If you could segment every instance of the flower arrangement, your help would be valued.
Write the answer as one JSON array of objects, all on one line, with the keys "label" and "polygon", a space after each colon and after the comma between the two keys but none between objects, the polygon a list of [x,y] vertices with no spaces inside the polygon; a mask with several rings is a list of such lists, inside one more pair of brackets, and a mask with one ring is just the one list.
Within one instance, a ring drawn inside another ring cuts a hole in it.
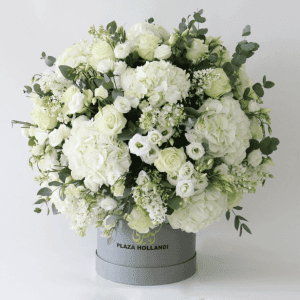
[{"label": "flower arrangement", "polygon": [[[82,237],[90,225],[100,228],[109,242],[121,219],[128,221],[128,226],[142,235],[164,223],[169,223],[173,228],[195,233],[216,221],[225,213],[228,220],[231,212],[236,216],[234,222],[236,230],[251,232],[248,226],[241,221],[248,221],[234,211],[243,209],[239,205],[245,193],[252,193],[271,176],[267,165],[274,165],[270,156],[279,143],[277,138],[266,136],[265,125],[271,135],[269,109],[261,106],[264,89],[273,87],[274,83],[263,78],[263,83],[254,83],[247,75],[244,64],[259,48],[258,44],[245,39],[238,43],[232,57],[219,37],[206,36],[208,29],[199,27],[205,20],[202,9],[180,22],[179,27],[171,34],[161,26],[154,24],[153,18],[133,26],[127,32],[114,21],[97,30],[94,25],[90,29],[91,41],[83,40],[66,49],[57,59],[42,52],[42,58],[49,67],[55,66],[55,70],[32,76],[32,86],[26,86],[24,92],[29,94],[34,106],[31,114],[32,122],[11,121],[22,124],[22,134],[29,139],[31,150],[30,166],[37,165],[40,174],[34,179],[43,187],[38,191],[35,212],[40,213],[44,204],[50,214],[50,202],[53,214],[64,214],[71,219],[71,228]],[[246,26],[241,36],[250,36],[250,26]]]}]

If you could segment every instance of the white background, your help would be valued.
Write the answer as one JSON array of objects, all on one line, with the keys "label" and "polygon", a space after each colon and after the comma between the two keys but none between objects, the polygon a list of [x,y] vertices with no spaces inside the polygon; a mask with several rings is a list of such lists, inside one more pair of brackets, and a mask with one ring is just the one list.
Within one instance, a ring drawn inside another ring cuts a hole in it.
[{"label": "white background", "polygon": [[[300,211],[299,138],[300,41],[299,2],[289,0],[231,1],[220,0],[184,1],[129,1],[25,0],[1,0],[0,23],[1,44],[0,48],[1,116],[1,156],[0,257],[0,299],[29,299],[33,300],[64,299],[207,299],[300,299],[300,286],[299,215]],[[98,276],[95,270],[96,229],[91,228],[83,239],[69,229],[69,221],[63,215],[47,216],[44,210],[39,216],[33,212],[38,185],[32,178],[38,174],[36,170],[32,172],[28,165],[29,147],[20,132],[20,126],[11,127],[11,120],[30,121],[31,101],[22,93],[23,85],[28,85],[33,75],[44,71],[47,67],[40,58],[42,51],[56,57],[66,48],[83,38],[89,39],[88,30],[91,25],[104,25],[113,20],[128,29],[134,24],[152,17],[169,31],[178,26],[181,18],[193,13],[197,9],[203,8],[209,35],[220,36],[232,54],[235,46],[241,39],[242,30],[247,24],[251,25],[252,33],[247,40],[260,43],[260,48],[252,58],[247,61],[246,69],[255,82],[261,82],[263,75],[276,83],[275,87],[265,92],[264,105],[272,110],[271,114],[273,135],[281,140],[278,149],[271,157],[277,166],[271,170],[275,178],[267,181],[265,188],[260,188],[256,194],[247,195],[241,204],[244,208],[240,214],[248,220],[252,235],[246,233],[240,238],[233,225],[233,218],[228,222],[225,217],[197,235],[198,271],[193,277],[182,282],[170,285],[150,287],[127,286],[108,281]]]}]

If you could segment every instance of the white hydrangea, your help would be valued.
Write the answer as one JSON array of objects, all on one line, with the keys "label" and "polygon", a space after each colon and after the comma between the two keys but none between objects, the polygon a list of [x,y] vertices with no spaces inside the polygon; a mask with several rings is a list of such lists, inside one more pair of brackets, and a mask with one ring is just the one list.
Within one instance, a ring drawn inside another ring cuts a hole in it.
[{"label": "white hydrangea", "polygon": [[168,62],[162,60],[160,61],[146,62],[145,65],[135,68],[137,69],[127,68],[126,70],[121,76],[121,84],[126,96],[136,97],[140,99],[147,97],[150,104],[154,107],[159,107],[165,103],[175,104],[188,96],[188,92],[190,85],[189,75],[183,70],[175,66]]},{"label": "white hydrangea", "polygon": [[119,177],[129,170],[129,167],[131,163],[128,146],[124,143],[111,136],[101,134],[96,125],[95,122],[89,120],[85,117],[81,116],[76,119],[72,122],[72,127],[69,138],[65,142],[63,146],[63,152],[68,159],[69,166],[73,178],[79,180],[87,177],[90,181],[100,187],[104,184],[108,186],[114,184]]},{"label": "white hydrangea", "polygon": [[190,202],[184,202],[182,207],[174,211],[171,215],[167,215],[167,218],[170,224],[173,229],[181,229],[187,232],[191,232],[196,233],[200,230],[208,226],[215,221],[219,221],[221,216],[227,211],[227,195],[215,189],[207,189],[200,193],[196,193],[191,198]]},{"label": "white hydrangea", "polygon": [[249,139],[251,139],[250,124],[249,120],[240,106],[239,102],[231,97],[231,94],[227,94],[219,100],[208,98],[200,108],[199,112],[204,114],[196,122],[194,129],[188,130],[186,136],[189,142],[196,142],[205,144],[208,146],[206,152],[216,157],[221,157],[226,164],[231,165],[236,165],[242,162],[246,155],[246,150],[249,146]]}]

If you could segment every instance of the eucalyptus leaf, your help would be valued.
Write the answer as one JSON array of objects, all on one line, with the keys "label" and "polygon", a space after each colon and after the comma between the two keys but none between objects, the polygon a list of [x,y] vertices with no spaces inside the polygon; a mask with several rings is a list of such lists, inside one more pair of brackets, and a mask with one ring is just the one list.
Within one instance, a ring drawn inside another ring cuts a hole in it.
[{"label": "eucalyptus leaf", "polygon": [[66,65],[60,65],[59,68],[62,74],[65,78],[69,80],[74,81],[76,76],[76,70]]},{"label": "eucalyptus leaf", "polygon": [[33,88],[36,93],[41,97],[44,95],[43,91],[41,90],[40,85],[36,83],[36,84],[33,85]]},{"label": "eucalyptus leaf", "polygon": [[230,62],[226,62],[222,67],[227,76],[229,76],[233,74],[234,72],[234,70],[232,64]]},{"label": "eucalyptus leaf", "polygon": [[111,34],[115,33],[116,29],[117,29],[117,25],[115,21],[113,21],[109,23],[106,27],[106,28]]},{"label": "eucalyptus leaf", "polygon": [[50,186],[60,186],[63,184],[61,183],[56,181],[52,181],[47,184]]},{"label": "eucalyptus leaf", "polygon": [[187,28],[186,24],[184,23],[180,23],[179,25],[179,29],[180,33],[183,33]]},{"label": "eucalyptus leaf", "polygon": [[37,200],[34,204],[40,204],[46,202],[46,199],[41,199]]},{"label": "eucalyptus leaf", "polygon": [[57,210],[57,209],[54,203],[52,203],[52,211],[53,215],[56,215],[61,213]]},{"label": "eucalyptus leaf", "polygon": [[110,80],[109,82],[105,82],[103,85],[104,88],[108,90],[114,88],[114,86],[112,82]]},{"label": "eucalyptus leaf", "polygon": [[56,60],[56,58],[52,56],[48,56],[45,58],[45,62],[47,66],[52,67],[54,64]]},{"label": "eucalyptus leaf", "polygon": [[263,97],[264,95],[264,91],[262,85],[259,83],[257,83],[252,86],[252,87],[254,91],[259,97]]},{"label": "eucalyptus leaf", "polygon": [[207,58],[209,59],[211,63],[214,63],[218,61],[218,54],[217,53],[214,53],[210,54],[211,55]]},{"label": "eucalyptus leaf", "polygon": [[26,88],[27,92],[27,93],[31,93],[32,92],[32,88],[29,86],[23,86]]},{"label": "eucalyptus leaf", "polygon": [[226,219],[229,220],[230,218],[230,213],[229,209],[226,213]]},{"label": "eucalyptus leaf", "polygon": [[154,18],[152,17],[148,19],[148,23],[150,23],[150,24],[154,22]]},{"label": "eucalyptus leaf", "polygon": [[204,28],[197,30],[197,34],[200,35],[205,35],[208,31],[208,29],[207,28]]},{"label": "eucalyptus leaf", "polygon": [[41,189],[40,189],[37,194],[37,195],[44,196],[51,196],[52,194],[52,190],[49,188],[45,187]]},{"label": "eucalyptus leaf", "polygon": [[34,212],[39,213],[43,210],[42,209],[37,207],[34,209]]},{"label": "eucalyptus leaf", "polygon": [[190,116],[197,118],[199,118],[201,115],[201,113],[200,113],[195,109],[191,107],[184,107],[184,110],[187,115]]},{"label": "eucalyptus leaf", "polygon": [[249,36],[251,33],[251,29],[250,25],[246,25],[244,29],[243,28],[242,36]]},{"label": "eucalyptus leaf", "polygon": [[247,52],[249,51],[253,51],[256,47],[254,43],[250,42],[251,43],[245,44],[240,45],[240,46],[242,50]]},{"label": "eucalyptus leaf", "polygon": [[58,174],[61,181],[65,183],[66,178],[70,176],[71,174],[71,170],[69,168],[65,168],[58,173]]},{"label": "eucalyptus leaf", "polygon": [[242,210],[243,208],[244,207],[236,206],[234,207],[233,208],[233,209],[238,210]]},{"label": "eucalyptus leaf", "polygon": [[174,196],[174,197],[168,199],[167,201],[168,207],[169,205],[172,209],[176,210],[180,208],[181,206],[181,202],[182,204],[183,200],[182,198],[178,196]]},{"label": "eucalyptus leaf", "polygon": [[103,79],[102,79],[97,78],[93,80],[94,82],[97,86],[98,87],[99,87],[107,82]]},{"label": "eucalyptus leaf", "polygon": [[264,87],[269,89],[270,88],[271,88],[276,84],[270,81],[266,81],[264,84]]},{"label": "eucalyptus leaf", "polygon": [[124,95],[124,91],[118,89],[114,89],[112,92],[112,97],[114,101],[118,96],[119,96],[123,97]]},{"label": "eucalyptus leaf", "polygon": [[120,216],[118,215],[112,215],[108,217],[106,221],[106,225],[108,225],[112,224],[119,219],[120,219]]}]

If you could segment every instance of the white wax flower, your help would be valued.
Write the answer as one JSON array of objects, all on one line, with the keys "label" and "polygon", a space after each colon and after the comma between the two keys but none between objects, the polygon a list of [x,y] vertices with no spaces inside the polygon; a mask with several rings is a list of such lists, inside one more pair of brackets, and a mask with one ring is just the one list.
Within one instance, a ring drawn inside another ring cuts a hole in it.
[{"label": "white wax flower", "polygon": [[79,112],[83,109],[84,105],[84,101],[85,97],[83,93],[77,92],[72,97],[72,99],[70,103],[69,104],[69,109],[68,114],[73,114],[77,112]]},{"label": "white wax flower", "polygon": [[137,155],[138,156],[146,155],[150,151],[151,147],[148,141],[147,137],[145,137],[139,134],[135,134],[130,140],[128,145],[129,145],[130,152]]}]

